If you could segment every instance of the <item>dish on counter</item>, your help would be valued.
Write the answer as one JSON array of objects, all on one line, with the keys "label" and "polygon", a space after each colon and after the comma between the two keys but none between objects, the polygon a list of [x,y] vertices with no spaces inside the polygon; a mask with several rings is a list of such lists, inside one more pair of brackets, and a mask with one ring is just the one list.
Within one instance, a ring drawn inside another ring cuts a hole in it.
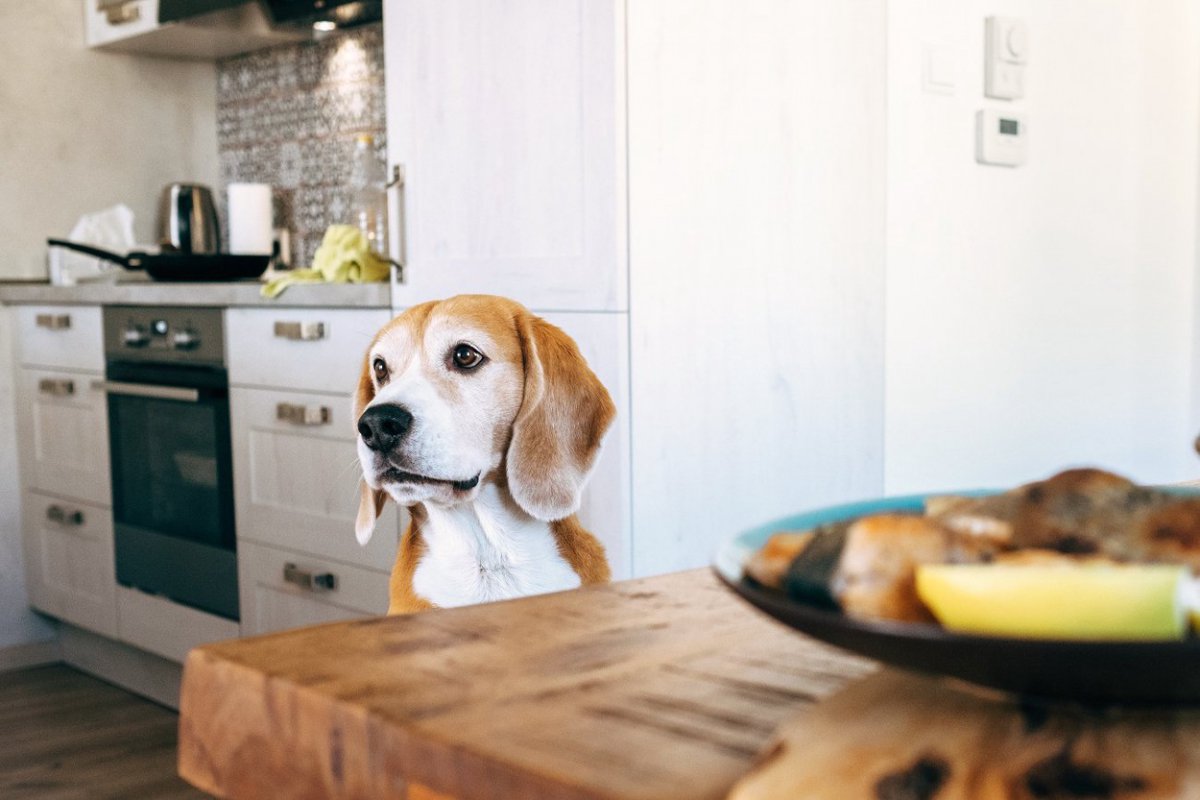
[{"label": "dish on counter", "polygon": [[[1200,563],[1200,490],[1140,487],[1110,472],[1077,469],[1011,490],[887,498],[817,510],[763,526],[739,536],[720,550],[713,566],[719,576],[740,596],[771,615],[816,638],[890,664],[956,677],[984,686],[1040,697],[1106,703],[1200,702],[1200,639],[1187,635],[1186,610],[1195,605],[1193,571]],[[1021,621],[1031,608],[1038,611],[1032,625]],[[1053,589],[1041,583],[1046,576],[1056,579]],[[1089,609],[1089,594],[1102,613]]]}]

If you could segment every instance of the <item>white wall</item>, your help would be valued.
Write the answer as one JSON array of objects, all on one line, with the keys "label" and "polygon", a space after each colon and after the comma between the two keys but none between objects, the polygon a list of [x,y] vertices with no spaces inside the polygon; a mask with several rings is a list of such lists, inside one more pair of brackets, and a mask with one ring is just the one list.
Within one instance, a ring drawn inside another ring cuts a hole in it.
[{"label": "white wall", "polygon": [[634,574],[647,574],[706,564],[718,542],[752,523],[835,500],[878,494],[882,487],[885,1],[668,0],[628,5],[628,63]]},{"label": "white wall", "polygon": [[[1195,419],[1190,394],[1193,373],[1200,87],[1200,8],[1186,0],[1054,1],[888,0],[888,87],[886,491],[896,493],[951,487],[1005,485],[1038,477],[1072,463],[1101,464],[1148,482],[1200,477],[1200,463],[1191,449]],[[1032,41],[1026,99],[1011,104],[1028,114],[1030,162],[1017,170],[973,163],[974,110],[1006,103],[982,98],[983,27],[987,13],[1024,18]],[[926,43],[958,49],[958,91],[951,97],[922,92],[922,50]]]},{"label": "white wall", "polygon": [[0,50],[5,56],[0,75],[0,254],[0,278],[44,278],[46,236],[67,234],[81,213],[124,202],[135,211],[138,241],[153,241],[157,197],[161,186],[175,180],[195,180],[215,186],[218,175],[216,140],[216,84],[214,64],[153,59],[89,51],[84,45],[82,0],[38,0],[34,2],[0,1]]}]

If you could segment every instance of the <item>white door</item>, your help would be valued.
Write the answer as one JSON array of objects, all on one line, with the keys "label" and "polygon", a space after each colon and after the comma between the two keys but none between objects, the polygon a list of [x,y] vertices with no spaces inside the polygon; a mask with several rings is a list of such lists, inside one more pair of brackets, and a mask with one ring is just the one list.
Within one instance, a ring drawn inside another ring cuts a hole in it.
[{"label": "white door", "polygon": [[407,277],[393,301],[398,307],[461,293],[488,293],[512,297],[534,309],[623,310],[626,306],[624,221],[624,173],[622,4],[611,0],[517,0],[498,4],[459,0],[389,0],[385,15],[389,162],[405,165]]}]

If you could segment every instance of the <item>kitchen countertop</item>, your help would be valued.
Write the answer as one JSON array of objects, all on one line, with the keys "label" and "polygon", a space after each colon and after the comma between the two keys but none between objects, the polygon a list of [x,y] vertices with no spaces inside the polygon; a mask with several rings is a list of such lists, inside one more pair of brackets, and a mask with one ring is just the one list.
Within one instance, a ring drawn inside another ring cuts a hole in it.
[{"label": "kitchen countertop", "polygon": [[72,286],[55,286],[43,281],[24,281],[0,282],[0,304],[148,305],[233,306],[390,308],[391,304],[391,289],[388,283],[299,285],[288,287],[277,299],[268,299],[259,295],[262,283],[258,281],[207,283],[196,282],[176,283],[126,279],[118,282],[89,283]]}]

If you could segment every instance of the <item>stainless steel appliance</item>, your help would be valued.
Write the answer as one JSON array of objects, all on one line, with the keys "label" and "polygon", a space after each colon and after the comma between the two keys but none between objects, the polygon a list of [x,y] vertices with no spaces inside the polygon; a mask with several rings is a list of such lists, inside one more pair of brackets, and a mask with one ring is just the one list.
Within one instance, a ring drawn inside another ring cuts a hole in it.
[{"label": "stainless steel appliance", "polygon": [[103,311],[107,379],[99,384],[108,394],[117,581],[125,585],[233,620],[239,619],[228,390],[221,310],[216,308],[111,306]]},{"label": "stainless steel appliance", "polygon": [[211,190],[205,186],[196,184],[174,183],[164,187],[160,196],[159,217],[159,244],[165,250],[191,254],[212,254],[220,252],[221,242],[216,206]]}]

